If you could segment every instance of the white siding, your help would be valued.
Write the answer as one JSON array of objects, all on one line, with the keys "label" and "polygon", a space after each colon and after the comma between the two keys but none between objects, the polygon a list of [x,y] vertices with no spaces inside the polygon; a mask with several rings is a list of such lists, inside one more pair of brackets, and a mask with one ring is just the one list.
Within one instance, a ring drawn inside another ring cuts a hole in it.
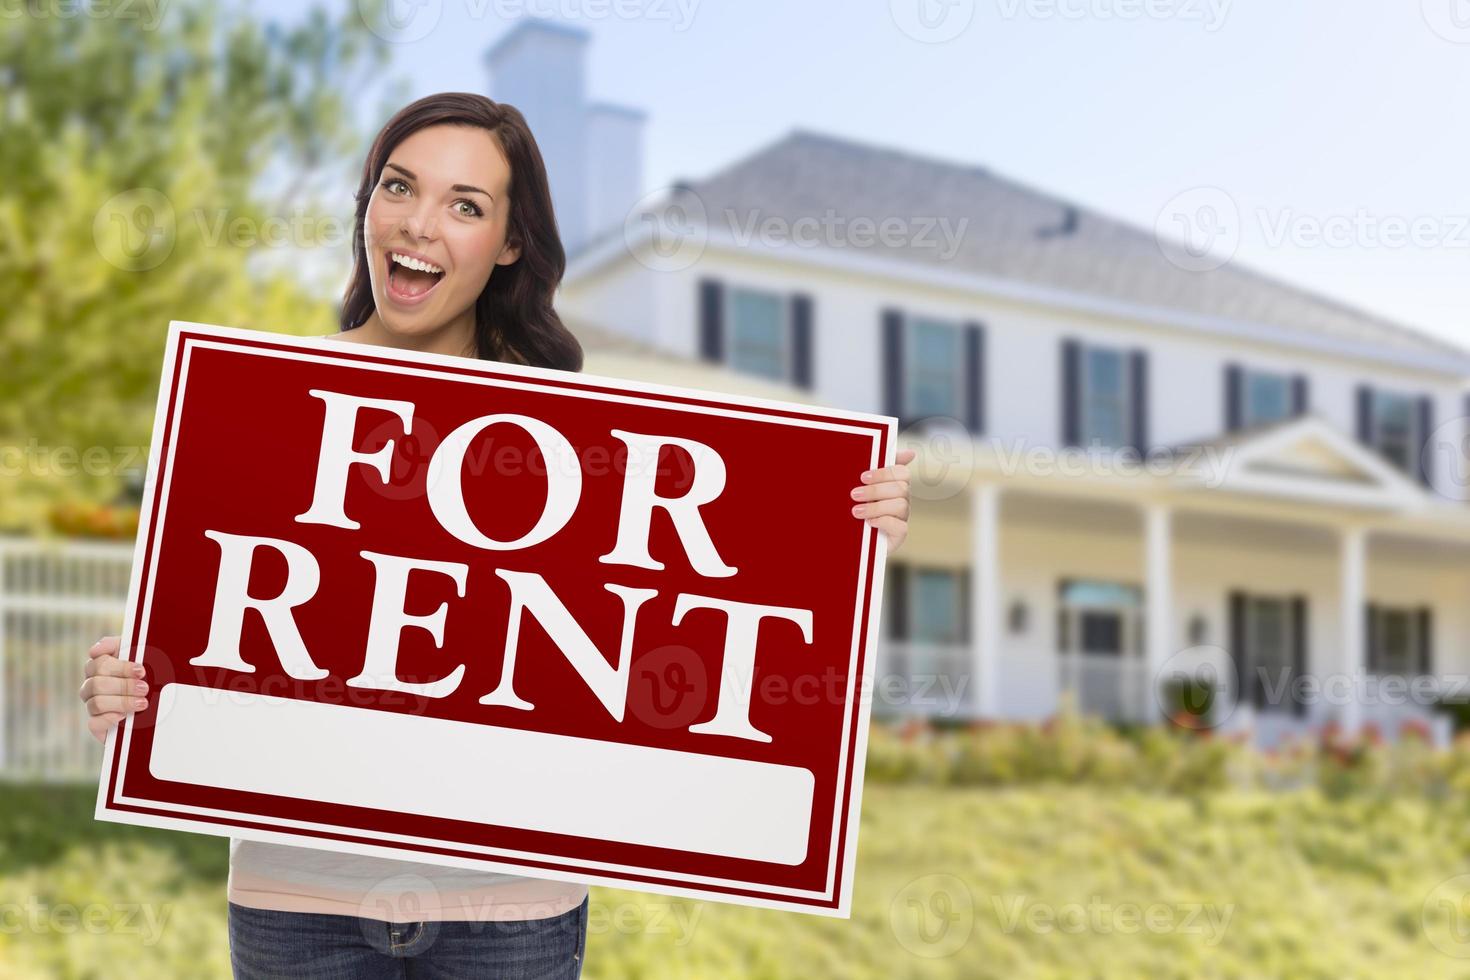
[{"label": "white siding", "polygon": [[878,413],[883,410],[880,316],[886,307],[958,321],[977,320],[986,325],[986,434],[1010,446],[1055,446],[1061,437],[1060,350],[1063,339],[1148,350],[1150,392],[1149,439],[1154,446],[1211,439],[1224,432],[1224,378],[1227,363],[1305,376],[1310,380],[1310,410],[1349,436],[1356,437],[1356,388],[1361,384],[1435,398],[1435,425],[1450,436],[1435,460],[1436,489],[1455,499],[1470,499],[1456,446],[1463,427],[1461,381],[1455,377],[1189,331],[1177,331],[1040,305],[884,280],[762,258],[707,252],[696,265],[680,271],[652,273],[627,258],[569,291],[577,310],[599,321],[617,324],[631,321],[626,309],[609,304],[603,279],[630,277],[655,296],[658,341],[676,354],[698,356],[698,280],[703,277],[786,293],[802,290],[814,297],[814,363],[817,400],[834,406]]}]

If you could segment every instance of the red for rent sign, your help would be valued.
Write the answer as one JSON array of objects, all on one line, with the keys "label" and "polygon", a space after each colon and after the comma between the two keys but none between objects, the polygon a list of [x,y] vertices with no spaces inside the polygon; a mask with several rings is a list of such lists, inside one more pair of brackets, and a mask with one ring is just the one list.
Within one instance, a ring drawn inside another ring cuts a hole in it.
[{"label": "red for rent sign", "polygon": [[333,341],[174,322],[170,328],[120,656],[148,668],[150,704],[108,737],[96,811],[101,819],[843,916],[849,912],[886,540],[849,512],[860,471],[894,463],[894,418]]}]

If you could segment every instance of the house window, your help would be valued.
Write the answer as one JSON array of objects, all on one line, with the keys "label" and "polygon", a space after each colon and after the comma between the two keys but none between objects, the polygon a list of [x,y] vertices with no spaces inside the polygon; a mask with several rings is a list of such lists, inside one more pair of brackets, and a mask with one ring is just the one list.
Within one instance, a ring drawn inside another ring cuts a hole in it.
[{"label": "house window", "polygon": [[906,417],[917,418],[936,416],[963,418],[965,414],[962,402],[964,383],[962,373],[965,361],[962,345],[963,335],[958,323],[923,317],[910,319],[907,335],[909,349],[903,362],[909,366],[909,376],[904,388],[908,395],[904,413]]},{"label": "house window", "polygon": [[1414,398],[1392,392],[1374,391],[1371,399],[1369,441],[1383,456],[1406,472],[1416,473],[1418,461],[1418,447],[1421,441],[1417,429]]},{"label": "house window", "polygon": [[1243,397],[1241,401],[1242,425],[1252,426],[1270,423],[1285,419],[1292,415],[1291,380],[1287,375],[1261,371],[1245,371],[1242,376]]},{"label": "house window", "polygon": [[1246,657],[1252,674],[1251,699],[1258,709],[1274,709],[1289,707],[1287,701],[1274,693],[1285,689],[1283,682],[1290,677],[1293,667],[1293,654],[1289,630],[1290,622],[1288,604],[1282,599],[1253,597],[1248,601],[1246,613]]},{"label": "house window", "polygon": [[1122,350],[1100,347],[1086,347],[1082,350],[1080,439],[1084,446],[1119,447],[1128,445],[1131,414],[1131,383],[1128,358]]},{"label": "house window", "polygon": [[791,355],[788,344],[787,302],[780,294],[743,288],[730,288],[729,293],[729,364],[737,371],[778,380],[786,380],[791,374]]},{"label": "house window", "polygon": [[1367,638],[1368,670],[1370,674],[1409,677],[1421,674],[1420,655],[1428,638],[1420,635],[1426,624],[1417,610],[1404,608],[1370,607]]},{"label": "house window", "polygon": [[1248,594],[1234,591],[1230,596],[1231,614],[1230,650],[1235,659],[1236,675],[1239,683],[1236,693],[1239,702],[1253,704],[1258,711],[1288,712],[1301,717],[1308,706],[1296,684],[1306,672],[1308,617],[1307,598]]},{"label": "house window", "polygon": [[912,577],[912,599],[910,607],[913,611],[911,628],[912,638],[917,641],[940,644],[954,644],[962,641],[962,612],[961,576],[956,572],[939,569],[916,569]]}]

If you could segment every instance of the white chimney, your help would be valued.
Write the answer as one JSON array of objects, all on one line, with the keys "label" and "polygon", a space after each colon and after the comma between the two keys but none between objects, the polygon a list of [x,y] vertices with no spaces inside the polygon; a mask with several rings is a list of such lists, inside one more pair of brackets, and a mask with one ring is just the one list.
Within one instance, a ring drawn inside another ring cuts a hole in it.
[{"label": "white chimney", "polygon": [[590,35],[586,30],[536,18],[522,19],[486,52],[485,61],[490,74],[490,98],[519,108],[532,130],[545,162],[563,243],[569,255],[575,253],[594,233],[621,222],[642,191],[642,112],[605,103],[589,104],[586,92],[586,56]]},{"label": "white chimney", "polygon": [[589,234],[593,239],[612,229],[620,229],[630,209],[643,192],[643,137],[645,114],[640,110],[603,103],[590,106],[588,115],[589,211]]}]

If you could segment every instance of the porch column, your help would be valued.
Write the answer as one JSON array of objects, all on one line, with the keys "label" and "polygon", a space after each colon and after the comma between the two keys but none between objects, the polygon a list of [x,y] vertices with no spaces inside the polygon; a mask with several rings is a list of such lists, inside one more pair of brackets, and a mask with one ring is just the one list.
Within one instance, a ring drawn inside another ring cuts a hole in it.
[{"label": "porch column", "polygon": [[1142,707],[1145,721],[1157,721],[1163,718],[1162,703],[1158,688],[1164,666],[1170,655],[1173,642],[1172,545],[1172,516],[1169,508],[1161,504],[1148,506],[1144,513],[1145,539],[1146,620],[1145,629],[1144,690],[1145,701]]},{"label": "porch column", "polygon": [[1000,487],[992,483],[981,483],[974,491],[971,498],[972,564],[970,605],[972,612],[972,697],[978,717],[996,717],[1000,701],[997,685],[1000,641],[1001,600],[998,542]]},{"label": "porch column", "polygon": [[1343,529],[1340,540],[1340,621],[1342,656],[1340,666],[1343,676],[1343,681],[1325,689],[1324,693],[1337,697],[1346,692],[1348,699],[1341,707],[1340,722],[1346,735],[1356,734],[1362,723],[1362,706],[1359,700],[1360,687],[1366,674],[1366,642],[1364,620],[1366,581],[1366,530],[1360,526]]}]

